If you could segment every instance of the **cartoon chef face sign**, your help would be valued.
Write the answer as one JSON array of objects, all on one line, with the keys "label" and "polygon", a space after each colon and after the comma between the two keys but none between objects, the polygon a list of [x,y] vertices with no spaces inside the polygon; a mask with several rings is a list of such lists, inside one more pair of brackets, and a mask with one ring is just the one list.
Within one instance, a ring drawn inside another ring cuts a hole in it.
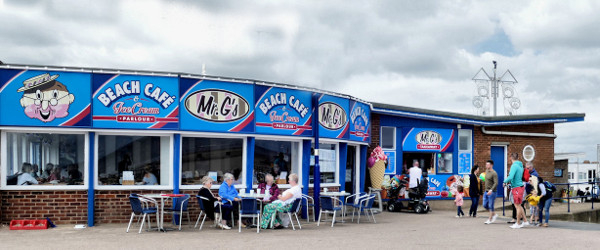
[{"label": "cartoon chef face sign", "polygon": [[62,118],[68,116],[68,109],[70,105],[74,100],[74,95],[69,92],[64,84],[63,84],[55,79],[60,75],[50,75],[47,73],[27,79],[23,82],[24,86],[18,89],[17,92],[24,92],[23,96],[20,100],[21,106],[24,107],[24,111],[27,116],[33,119],[38,119],[44,122],[50,122],[57,118]]}]

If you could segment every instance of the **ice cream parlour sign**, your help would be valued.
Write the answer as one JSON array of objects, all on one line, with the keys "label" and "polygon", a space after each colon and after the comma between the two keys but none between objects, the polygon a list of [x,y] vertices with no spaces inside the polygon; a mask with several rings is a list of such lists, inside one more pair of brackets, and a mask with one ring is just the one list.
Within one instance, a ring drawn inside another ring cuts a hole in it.
[{"label": "ice cream parlour sign", "polygon": [[440,143],[442,142],[442,138],[441,134],[434,131],[431,131],[427,130],[429,131],[424,131],[420,132],[416,135],[417,149],[430,150],[437,150],[441,149]]},{"label": "ice cream parlour sign", "polygon": [[188,111],[188,112],[196,117],[207,121],[216,122],[229,122],[238,120],[246,116],[249,111],[249,103],[241,96],[230,91],[215,89],[207,89],[203,90],[197,91],[188,96],[185,100],[185,107]]},{"label": "ice cream parlour sign", "polygon": [[319,105],[319,122],[321,126],[327,129],[332,130],[338,130],[342,128],[346,125],[347,121],[347,115],[344,109],[339,105],[332,102],[324,102]]},{"label": "ice cream parlour sign", "polygon": [[[142,90],[140,81],[135,80],[125,81],[120,83],[116,83],[111,87],[107,87],[97,96],[97,100],[106,107],[111,107],[117,122],[145,122],[152,123],[157,121],[155,115],[160,115],[161,109],[167,109],[175,102],[176,96],[171,94],[152,83],[146,83]],[[160,106],[158,107],[145,106],[145,103],[152,101],[156,103]]]},{"label": "ice cream parlour sign", "polygon": [[269,95],[265,95],[260,101],[258,107],[263,114],[269,118],[269,123],[265,124],[257,123],[257,126],[265,126],[263,125],[271,126],[275,129],[286,129],[295,130],[299,128],[300,126],[305,129],[310,129],[310,126],[298,125],[306,116],[309,112],[309,107],[304,104],[293,94],[288,97],[288,93],[284,92],[277,92]]}]

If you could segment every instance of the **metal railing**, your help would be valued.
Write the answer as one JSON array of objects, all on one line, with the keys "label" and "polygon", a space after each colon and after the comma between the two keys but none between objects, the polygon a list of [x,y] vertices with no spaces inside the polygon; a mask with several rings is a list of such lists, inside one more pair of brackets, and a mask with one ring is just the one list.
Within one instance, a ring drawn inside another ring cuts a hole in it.
[{"label": "metal railing", "polygon": [[[568,197],[553,197],[552,200],[560,200],[567,199],[568,214],[571,212],[570,207],[571,202],[569,201],[572,199],[584,199],[591,198],[591,209],[594,210],[594,200],[598,198],[599,194],[595,193],[596,189],[599,185],[600,181],[595,181],[591,182],[568,183],[558,183],[552,184],[556,187],[561,186],[567,186],[566,192]],[[570,188],[574,185],[591,185],[591,193],[588,195],[583,195],[571,196]],[[505,189],[504,191],[502,208],[503,216],[505,216],[505,210],[506,194],[508,189]],[[556,191],[557,192],[561,189],[557,188]]]}]

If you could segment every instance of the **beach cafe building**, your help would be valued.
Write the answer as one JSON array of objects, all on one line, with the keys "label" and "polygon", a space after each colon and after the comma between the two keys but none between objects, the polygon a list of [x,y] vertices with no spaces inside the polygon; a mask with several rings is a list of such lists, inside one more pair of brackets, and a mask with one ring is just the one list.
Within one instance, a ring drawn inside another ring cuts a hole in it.
[{"label": "beach cafe building", "polygon": [[[469,172],[472,164],[483,166],[487,159],[495,159],[498,174],[506,173],[507,155],[511,152],[523,153],[532,159],[540,173],[545,177],[553,173],[554,123],[583,121],[584,114],[533,115],[504,117],[483,117],[381,104],[372,104],[347,95],[283,84],[181,73],[18,65],[0,65],[0,170],[1,222],[6,223],[13,219],[41,219],[47,217],[60,224],[127,223],[131,209],[127,196],[132,193],[183,193],[195,195],[201,186],[200,177],[211,176],[220,185],[225,173],[234,173],[237,187],[248,192],[263,180],[266,174],[273,174],[282,189],[288,188],[284,177],[297,172],[305,194],[313,195],[313,186],[354,193],[365,191],[368,186],[367,156],[373,148],[380,145],[390,158],[385,176],[400,174],[415,158],[430,175],[428,199],[450,199],[449,189]],[[195,201],[189,203],[192,216],[200,211]],[[33,180],[15,177],[20,172],[29,172]],[[320,166],[315,179],[315,157]],[[213,185],[213,192],[217,191],[219,185]]]},{"label": "beach cafe building", "polygon": [[[490,159],[494,161],[494,169],[498,174],[499,182],[502,183],[510,170],[509,155],[514,152],[519,154],[519,160],[524,162],[531,161],[542,178],[555,182],[556,173],[554,163],[554,140],[557,136],[554,132],[554,125],[560,123],[583,121],[586,114],[579,113],[502,116],[495,117],[470,115],[376,103],[372,103],[372,135],[371,148],[380,145],[390,161],[385,171],[384,187],[390,176],[403,174],[417,160],[424,172],[428,172],[429,188],[426,199],[453,199],[453,189],[460,184],[467,188],[472,166],[476,164],[480,166],[480,171],[485,171],[485,162]],[[498,197],[502,197],[505,191],[500,184],[498,190]],[[366,177],[367,185],[370,180]]]},{"label": "beach cafe building", "polygon": [[[297,173],[305,194],[311,194],[314,183],[315,135],[319,138],[320,187],[354,193],[363,190],[366,156],[370,138],[370,104],[351,96],[288,85],[237,79],[230,79],[177,73],[14,65],[0,65],[1,198],[1,219],[4,224],[13,219],[38,219],[48,217],[58,223],[119,223],[128,222],[131,209],[127,198],[130,193],[187,193],[195,196],[201,186],[200,177],[209,176],[220,184],[225,173],[234,173],[237,188],[251,190],[269,173],[274,175],[281,189],[287,188],[286,175]],[[19,172],[28,172],[37,178],[26,183],[20,178],[11,178]],[[194,198],[190,203],[191,209],[198,209]],[[219,185],[213,185],[215,193]]]}]

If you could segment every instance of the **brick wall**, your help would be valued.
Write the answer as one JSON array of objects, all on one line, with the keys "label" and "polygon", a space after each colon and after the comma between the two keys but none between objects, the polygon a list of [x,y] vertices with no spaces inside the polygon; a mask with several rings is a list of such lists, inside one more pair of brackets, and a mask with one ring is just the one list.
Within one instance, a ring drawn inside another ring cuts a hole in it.
[{"label": "brick wall", "polygon": [[1,208],[1,219],[2,223],[8,223],[14,219],[43,219],[47,217],[51,219],[54,223],[61,224],[82,224],[87,222],[87,191],[15,191],[3,190],[1,194],[2,203]]},{"label": "brick wall", "polygon": [[[371,142],[367,151],[367,156],[369,156],[372,150],[380,144],[380,115],[378,114],[372,113],[371,116],[371,123],[372,128],[371,137]],[[396,132],[399,133],[399,131]]]},{"label": "brick wall", "polygon": [[[1,219],[2,223],[8,223],[13,219],[42,219],[49,217],[55,224],[87,224],[87,191],[9,191],[3,190],[1,194],[2,200],[2,206]],[[128,197],[131,193],[148,194],[170,193],[173,190],[95,190],[95,224],[112,223],[128,223],[131,215],[131,208]],[[188,207],[193,224],[200,211],[195,195],[197,195],[198,190],[183,190],[179,193],[191,195]],[[171,199],[166,199],[165,208],[171,207],[172,203]],[[171,215],[165,215],[164,222],[171,222]],[[339,187],[329,187],[329,191],[339,191]],[[309,188],[309,195],[312,196],[313,189]],[[218,190],[212,190],[216,197]]]},{"label": "brick wall", "polygon": [[[523,148],[527,145],[533,146],[535,153],[535,157],[533,161],[534,166],[542,178],[556,182],[553,178],[554,164],[554,138],[546,137],[512,136],[514,135],[490,135],[484,134],[479,126],[474,127],[474,163],[485,167],[485,162],[490,159],[491,146],[493,142],[500,143],[508,143],[507,152],[509,158],[511,153],[515,152],[519,154],[519,160],[524,161],[522,157]],[[537,125],[503,126],[499,127],[485,127],[489,131],[505,131],[518,132],[539,133],[554,134],[554,124],[539,124]]]},{"label": "brick wall", "polygon": [[[563,171],[563,176],[561,177],[554,177],[555,179],[555,183],[567,183],[568,181],[569,172],[568,169],[568,159],[564,159],[566,160],[558,160],[554,162],[555,166],[553,166],[557,169],[562,169]],[[561,188],[556,188],[559,189]]]}]

